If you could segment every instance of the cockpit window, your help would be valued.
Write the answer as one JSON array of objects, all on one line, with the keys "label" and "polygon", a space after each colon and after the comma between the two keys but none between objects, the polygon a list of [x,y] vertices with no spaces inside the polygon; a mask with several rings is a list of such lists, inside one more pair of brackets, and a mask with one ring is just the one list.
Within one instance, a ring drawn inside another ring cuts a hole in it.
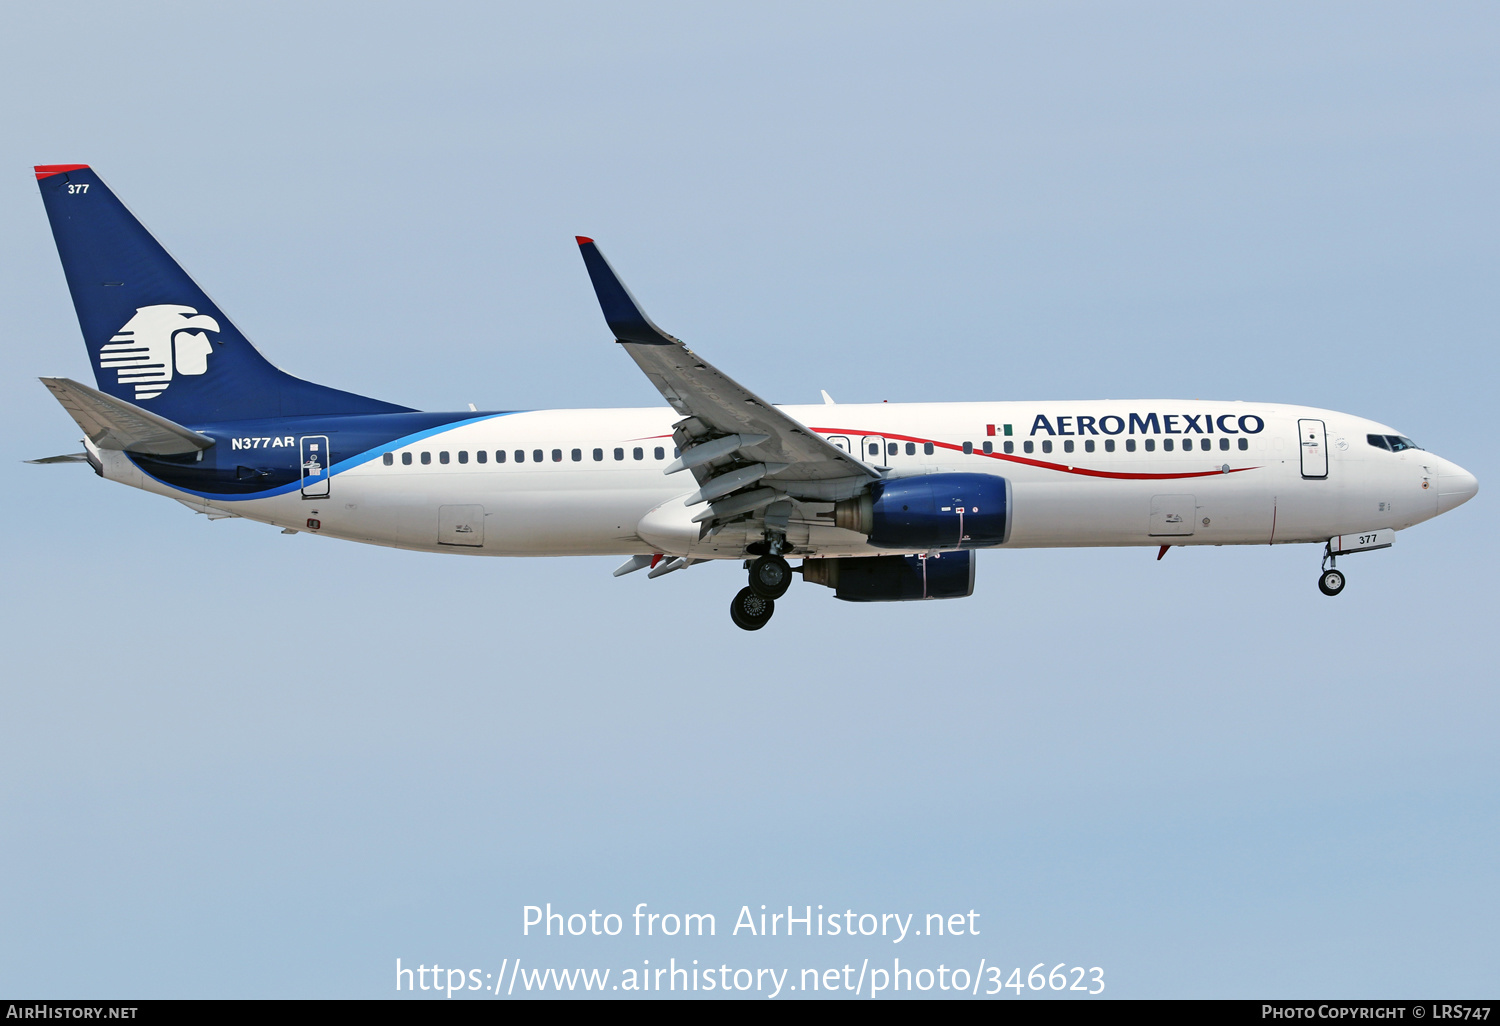
[{"label": "cockpit window", "polygon": [[1408,449],[1421,449],[1412,440],[1404,436],[1390,435],[1368,434],[1367,441],[1372,446],[1394,452],[1398,452]]}]

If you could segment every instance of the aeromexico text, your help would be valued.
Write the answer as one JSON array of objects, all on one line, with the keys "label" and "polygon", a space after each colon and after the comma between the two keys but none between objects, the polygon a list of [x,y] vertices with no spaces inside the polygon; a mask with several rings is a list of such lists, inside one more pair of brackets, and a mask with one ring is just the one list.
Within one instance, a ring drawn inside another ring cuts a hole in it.
[{"label": "aeromexico text", "polygon": [[[898,913],[829,908],[822,905],[786,906],[785,912],[761,904],[756,912],[748,905],[742,905],[728,935],[761,937],[820,936],[885,937],[898,944],[908,936],[979,936],[981,914],[972,909],[962,912]],[[551,904],[523,906],[523,936],[539,935],[548,937],[633,935],[639,937],[717,936],[717,917],[712,913],[656,911],[642,901],[626,915],[592,909],[588,913],[555,911]]]},{"label": "aeromexico text", "polygon": [[1097,417],[1086,415],[1053,416],[1037,415],[1028,434],[1032,436],[1042,433],[1053,436],[1063,436],[1139,434],[1164,435],[1189,434],[1258,434],[1264,430],[1265,424],[1262,418],[1253,414],[1159,414],[1154,412],[1143,415],[1132,412],[1124,416],[1112,414]]}]

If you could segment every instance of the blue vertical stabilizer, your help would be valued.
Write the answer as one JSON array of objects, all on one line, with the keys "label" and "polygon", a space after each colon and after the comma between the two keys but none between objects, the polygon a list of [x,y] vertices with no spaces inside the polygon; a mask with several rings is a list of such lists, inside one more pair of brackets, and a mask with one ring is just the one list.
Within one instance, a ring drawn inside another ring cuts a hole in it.
[{"label": "blue vertical stabilizer", "polygon": [[406,412],[409,408],[322,386],[289,375],[269,363],[90,168],[83,165],[47,165],[34,169],[100,391],[180,424],[297,416]]}]

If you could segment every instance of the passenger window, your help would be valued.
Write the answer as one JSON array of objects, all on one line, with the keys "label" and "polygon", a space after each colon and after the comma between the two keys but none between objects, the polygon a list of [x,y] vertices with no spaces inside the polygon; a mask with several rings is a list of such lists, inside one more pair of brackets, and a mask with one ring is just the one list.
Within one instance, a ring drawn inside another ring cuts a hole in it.
[{"label": "passenger window", "polygon": [[993,454],[993,443],[989,441],[985,441],[982,446],[984,453],[989,454]]},{"label": "passenger window", "polygon": [[532,460],[539,463],[544,461],[544,451],[540,449],[532,451]]},{"label": "passenger window", "polygon": [[632,454],[633,459],[638,461],[644,459],[644,452],[642,447],[633,447]]},{"label": "passenger window", "polygon": [[468,464],[469,453],[466,451],[458,451],[458,464]]},{"label": "passenger window", "polygon": [[1074,441],[1070,439],[1063,442],[1064,452],[1069,453],[1074,452],[1075,448]]},{"label": "passenger window", "polygon": [[385,466],[391,466],[394,462],[393,454],[389,453],[384,453],[382,459],[382,461]]},{"label": "passenger window", "polygon": [[973,454],[973,444],[969,441],[962,442],[962,451],[966,454]]},{"label": "passenger window", "polygon": [[680,447],[674,446],[672,452],[673,458],[675,459],[681,455]]},{"label": "passenger window", "polygon": [[1221,451],[1227,451],[1230,447],[1230,440],[1226,437],[1221,437],[1219,440],[1219,447]]},{"label": "passenger window", "polygon": [[1053,450],[1053,443],[1050,439],[1042,441],[1042,452],[1045,454],[1050,454]]},{"label": "passenger window", "polygon": [[525,463],[525,450],[516,450],[514,454],[514,460],[518,463]]},{"label": "passenger window", "polygon": [[654,460],[663,460],[665,456],[664,448],[659,446],[653,449]]},{"label": "passenger window", "polygon": [[908,441],[905,445],[905,449],[906,455],[911,456],[916,454],[916,444]]},{"label": "passenger window", "polygon": [[1014,441],[1006,440],[1003,444],[1003,449],[1006,454],[1013,454],[1014,450]]},{"label": "passenger window", "polygon": [[578,462],[582,461],[582,450],[576,448],[571,450],[571,461]]},{"label": "passenger window", "polygon": [[613,454],[615,461],[623,461],[625,458],[625,452],[623,448],[615,448]]},{"label": "passenger window", "polygon": [[555,462],[561,462],[563,458],[562,449],[554,449],[552,452],[552,460]]},{"label": "passenger window", "polygon": [[1238,449],[1242,451],[1248,450],[1249,446],[1248,439],[1242,437],[1238,439]]},{"label": "passenger window", "polygon": [[1023,444],[1024,453],[1030,454],[1034,452],[1034,442],[1030,440],[1026,440]]},{"label": "passenger window", "polygon": [[934,452],[934,444],[931,442],[925,442],[923,445],[923,451],[925,455],[932,455]]},{"label": "passenger window", "polygon": [[[1170,438],[1166,438],[1162,442],[1163,451],[1170,452],[1174,450],[1174,440]],[[1148,440],[1147,446],[1148,450],[1152,447]]]},{"label": "passenger window", "polygon": [[431,453],[423,451],[420,455],[420,462],[424,465],[430,465],[431,461]]},{"label": "passenger window", "polygon": [[475,453],[477,463],[484,464],[487,462],[488,455],[486,451],[481,450]]},{"label": "passenger window", "polygon": [[1127,452],[1135,452],[1137,447],[1135,439],[1127,439],[1125,442],[1125,448]]},{"label": "passenger window", "polygon": [[601,448],[594,448],[592,455],[594,461],[603,461],[604,457],[604,450]]},{"label": "passenger window", "polygon": [[1091,453],[1095,452],[1095,440],[1089,439],[1085,440],[1084,447],[1086,452]]},{"label": "passenger window", "polygon": [[440,464],[447,465],[450,461],[450,454],[446,451],[440,451],[439,456],[439,460]]},{"label": "passenger window", "polygon": [[1155,450],[1155,440],[1150,438],[1144,439],[1144,445],[1145,451],[1150,452]]},{"label": "passenger window", "polygon": [[403,465],[409,466],[412,462],[412,454],[409,452],[403,452],[401,455],[401,461]]},{"label": "passenger window", "polygon": [[1104,445],[1105,451],[1111,453],[1115,451],[1116,444],[1114,439],[1105,439]]},{"label": "passenger window", "polygon": [[1200,440],[1200,449],[1203,451],[1210,451],[1212,447],[1211,440],[1205,438]]}]

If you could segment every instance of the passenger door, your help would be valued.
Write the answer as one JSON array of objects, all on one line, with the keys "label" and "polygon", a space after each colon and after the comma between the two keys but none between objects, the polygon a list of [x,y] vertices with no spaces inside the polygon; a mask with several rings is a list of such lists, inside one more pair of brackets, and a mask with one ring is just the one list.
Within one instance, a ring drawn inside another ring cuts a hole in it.
[{"label": "passenger door", "polygon": [[882,436],[864,436],[861,441],[860,459],[875,466],[884,467],[888,465],[888,458],[886,454],[886,439]]},{"label": "passenger door", "polygon": [[1311,479],[1326,479],[1328,475],[1328,459],[1325,421],[1315,419],[1299,419],[1298,424],[1300,457],[1302,478]]},{"label": "passenger door", "polygon": [[300,456],[301,494],[304,499],[327,498],[330,492],[330,481],[329,468],[331,463],[329,449],[328,436],[311,435],[300,437]]}]

